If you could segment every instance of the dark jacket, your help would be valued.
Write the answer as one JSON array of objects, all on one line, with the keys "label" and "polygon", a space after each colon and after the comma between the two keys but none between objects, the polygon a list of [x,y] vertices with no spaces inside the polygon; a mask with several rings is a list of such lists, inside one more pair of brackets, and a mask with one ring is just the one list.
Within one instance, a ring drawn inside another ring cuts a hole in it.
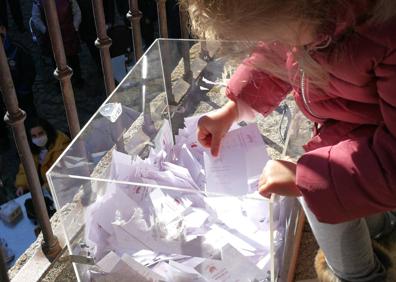
[{"label": "dark jacket", "polygon": [[[77,30],[81,21],[81,13],[79,8],[77,7],[78,13],[74,12],[73,5],[73,0],[55,0],[58,17],[66,56],[72,56],[77,55],[80,49],[80,44]],[[32,10],[32,19],[38,40],[44,54],[51,55],[51,44],[47,27],[45,17],[44,9],[42,4],[43,0],[34,0]]]}]

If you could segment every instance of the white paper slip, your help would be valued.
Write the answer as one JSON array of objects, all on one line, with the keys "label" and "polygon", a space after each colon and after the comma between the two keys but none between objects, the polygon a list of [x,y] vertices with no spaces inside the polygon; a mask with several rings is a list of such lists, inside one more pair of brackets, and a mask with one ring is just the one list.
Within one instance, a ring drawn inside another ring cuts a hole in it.
[{"label": "white paper slip", "polygon": [[208,153],[204,152],[204,163],[207,185],[205,190],[209,193],[217,193],[238,196],[247,194],[252,192],[249,183],[249,179],[256,177],[260,174],[268,159],[266,148],[256,124],[252,124],[247,126],[231,131],[223,138],[220,152],[218,157],[213,157]]},{"label": "white paper slip", "polygon": [[112,280],[118,282],[120,278],[122,282],[132,281],[131,280],[132,278],[134,282],[145,282],[162,281],[160,280],[153,280],[149,278],[144,276],[135,269],[131,268],[124,260],[120,260],[120,262],[116,265],[112,274],[120,277],[117,280]]},{"label": "white paper slip", "polygon": [[163,149],[164,150],[168,153],[174,144],[173,141],[173,135],[170,122],[169,120],[164,120],[163,124],[154,140],[155,150],[159,150]]},{"label": "white paper slip", "polygon": [[205,222],[209,217],[209,215],[205,210],[196,208],[193,208],[191,213],[187,214],[184,218],[184,223],[186,227],[187,230],[191,229],[200,228]]},{"label": "white paper slip", "polygon": [[168,195],[165,195],[160,189],[156,189],[150,193],[150,197],[156,213],[156,216],[165,224],[167,224],[174,220],[178,217],[181,217],[183,213],[192,203],[188,201],[177,201],[173,198]]},{"label": "white paper slip", "polygon": [[196,189],[200,189],[199,188],[193,179],[189,171],[189,170],[188,166],[187,168],[182,166],[176,165],[172,163],[168,162],[164,162],[162,165],[163,169],[168,171],[172,172],[172,174],[178,178],[183,180],[187,182],[187,183],[191,185],[191,187],[195,187]]},{"label": "white paper slip", "polygon": [[143,277],[148,281],[152,282],[161,281],[165,281],[165,278],[146,267],[142,265],[136,261],[131,257],[128,255],[124,254],[121,258],[121,260],[125,262],[128,266],[142,277]]},{"label": "white paper slip", "polygon": [[110,252],[96,264],[106,274],[93,274],[93,281],[116,281],[120,282],[125,281],[132,281],[129,279],[133,279],[133,281],[146,282],[156,282],[165,281],[165,278],[156,273],[140,264],[131,257],[125,254],[120,258],[115,252]]},{"label": "white paper slip", "polygon": [[119,262],[120,258],[117,254],[111,251],[96,264],[99,267],[105,272],[112,272],[112,271],[118,262]]},{"label": "white paper slip", "polygon": [[173,267],[175,271],[172,272],[172,279],[169,281],[176,282],[183,282],[187,281],[196,282],[206,282],[207,280],[198,272],[193,268],[189,266],[173,261],[169,261],[169,265]]},{"label": "white paper slip", "polygon": [[217,257],[217,251],[219,252],[226,244],[230,244],[234,246],[239,252],[246,256],[250,256],[254,255],[257,250],[254,245],[254,242],[247,241],[243,240],[246,238],[236,236],[239,234],[233,234],[228,230],[219,225],[213,224],[210,231],[206,234],[205,239],[205,243],[212,247],[213,254],[212,257]]},{"label": "white paper slip", "polygon": [[260,269],[252,262],[248,258],[244,256],[230,244],[226,244],[221,251],[222,256],[222,260],[227,266],[229,270],[233,275],[235,277],[239,277],[243,281],[261,281],[265,280],[266,276],[266,272]]},{"label": "white paper slip", "polygon": [[[92,211],[95,215],[95,220],[94,224],[101,226],[108,234],[111,234],[113,230],[112,223],[115,219],[117,210],[119,212],[119,216],[124,219],[128,219],[132,216],[133,209],[138,207],[137,203],[130,198],[124,193],[122,189],[117,189],[116,191],[109,193],[104,196],[102,201],[98,201],[93,207],[92,205]],[[88,230],[90,227],[88,225]]]},{"label": "white paper slip", "polygon": [[199,188],[203,188],[204,186],[205,176],[203,168],[203,166],[199,161],[197,158],[195,158],[193,154],[186,144],[183,144],[180,150],[179,155],[179,160],[180,164],[187,168],[192,177]]},{"label": "white paper slip", "polygon": [[172,273],[173,271],[177,271],[174,268],[167,263],[165,262],[159,262],[159,263],[155,265],[152,269],[153,271],[159,275],[160,275],[165,278],[165,281],[171,281]]},{"label": "white paper slip", "polygon": [[234,154],[230,154],[222,153],[218,158],[214,158],[205,152],[204,157],[206,180],[206,192],[220,194],[237,196],[246,194],[247,190],[247,173],[243,155],[244,154],[240,149],[236,149]]},{"label": "white paper slip", "polygon": [[229,268],[221,261],[211,260],[209,259],[204,261],[196,267],[195,268],[199,273],[209,281],[230,282],[246,282],[238,278],[234,277],[233,276],[227,268]]}]

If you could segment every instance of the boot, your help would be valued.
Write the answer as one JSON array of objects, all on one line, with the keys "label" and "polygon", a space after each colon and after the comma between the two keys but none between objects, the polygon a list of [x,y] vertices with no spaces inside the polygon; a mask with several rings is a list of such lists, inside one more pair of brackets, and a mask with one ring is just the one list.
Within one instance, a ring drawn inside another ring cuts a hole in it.
[{"label": "boot", "polygon": [[[384,282],[396,282],[396,252],[390,252],[381,245],[375,241],[373,241],[373,245],[374,251],[377,256],[379,260],[387,271],[387,277]],[[325,256],[322,250],[319,250],[315,258],[315,268],[319,282],[345,282],[347,281],[341,279],[336,276],[328,266],[326,261]],[[396,249],[396,243],[393,239],[393,245],[395,251]]]}]

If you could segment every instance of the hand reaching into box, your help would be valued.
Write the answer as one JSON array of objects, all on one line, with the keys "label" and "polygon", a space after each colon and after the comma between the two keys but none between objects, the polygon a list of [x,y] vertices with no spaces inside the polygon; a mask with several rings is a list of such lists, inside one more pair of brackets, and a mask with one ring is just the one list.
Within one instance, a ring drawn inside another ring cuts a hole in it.
[{"label": "hand reaching into box", "polygon": [[296,170],[296,164],[292,162],[280,160],[269,160],[264,168],[259,181],[259,193],[265,197],[269,197],[273,193],[284,196],[289,196],[296,197],[301,196],[301,192],[297,188],[295,180]]},{"label": "hand reaching into box", "polygon": [[207,148],[211,148],[211,154],[214,156],[218,156],[222,139],[228,131],[233,123],[237,120],[238,114],[237,106],[235,102],[230,101],[221,108],[202,117],[200,119],[198,122],[198,127],[197,138],[201,145]]}]

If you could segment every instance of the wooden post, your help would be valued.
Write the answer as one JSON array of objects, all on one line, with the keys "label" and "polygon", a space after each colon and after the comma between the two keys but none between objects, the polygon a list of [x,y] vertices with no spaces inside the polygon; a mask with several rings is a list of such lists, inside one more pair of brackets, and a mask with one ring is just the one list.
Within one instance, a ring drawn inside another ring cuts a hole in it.
[{"label": "wooden post", "polygon": [[297,263],[302,239],[305,221],[305,216],[304,209],[300,208],[298,217],[298,221],[296,229],[293,247],[292,258],[291,257],[290,267],[288,273],[287,282],[291,282],[295,281],[294,276],[295,278],[295,272],[297,267]]}]

